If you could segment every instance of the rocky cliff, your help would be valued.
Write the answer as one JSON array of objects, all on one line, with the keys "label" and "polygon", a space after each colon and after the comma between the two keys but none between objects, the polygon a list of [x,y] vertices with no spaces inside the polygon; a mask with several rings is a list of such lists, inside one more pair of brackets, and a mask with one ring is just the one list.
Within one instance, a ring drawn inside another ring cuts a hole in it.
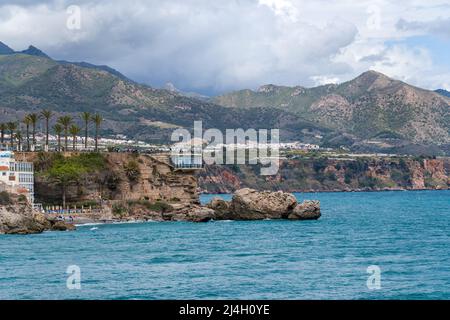
[{"label": "rocky cliff", "polygon": [[47,218],[46,216],[33,210],[28,203],[17,201],[17,197],[3,192],[1,196],[2,200],[0,206],[0,234],[31,234],[40,233],[46,230],[59,231],[73,230],[75,227],[64,222]]},{"label": "rocky cliff", "polygon": [[61,205],[61,184],[51,178],[52,169],[67,166],[76,166],[82,174],[67,185],[67,202],[71,204],[97,202],[101,200],[108,201],[134,201],[145,200],[153,203],[159,201],[177,204],[199,204],[199,198],[197,182],[196,178],[190,171],[176,171],[170,164],[169,155],[149,155],[126,153],[87,154],[79,153],[54,154],[49,153],[17,153],[16,158],[34,162],[36,171],[35,188],[37,201],[46,204]]},{"label": "rocky cliff", "polygon": [[415,158],[388,158],[370,157],[354,159],[335,159],[321,157],[319,158],[290,159],[281,161],[280,169],[277,175],[265,177],[259,175],[259,168],[255,166],[207,166],[205,170],[198,174],[200,188],[206,193],[232,193],[238,189],[247,187],[262,190],[282,190],[291,192],[338,191],[414,190],[425,189],[448,189],[450,185],[450,159],[446,158],[435,159]]}]

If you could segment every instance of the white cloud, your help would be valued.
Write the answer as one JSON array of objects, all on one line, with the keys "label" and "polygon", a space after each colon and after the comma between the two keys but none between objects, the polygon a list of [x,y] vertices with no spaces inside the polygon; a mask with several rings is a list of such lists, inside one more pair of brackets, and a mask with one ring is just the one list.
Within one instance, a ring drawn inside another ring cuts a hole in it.
[{"label": "white cloud", "polygon": [[184,90],[194,90],[206,92],[218,92],[246,87],[254,88],[266,83],[289,85],[312,85],[347,80],[370,68],[377,69],[392,76],[408,80],[425,87],[443,87],[449,77],[448,69],[438,68],[427,49],[388,44],[391,40],[401,41],[410,36],[435,32],[435,29],[422,27],[416,23],[399,29],[399,21],[445,21],[450,15],[448,1],[433,0],[424,4],[417,2],[401,3],[393,0],[355,1],[345,0],[333,2],[322,0],[313,1],[299,0],[242,0],[238,1],[184,0],[161,1],[151,0],[119,1],[77,1],[82,10],[82,30],[70,30],[66,28],[66,8],[75,3],[63,0],[47,1],[0,1],[0,40],[19,50],[30,44],[36,45],[57,59],[82,60],[112,66],[135,80],[155,85],[161,85],[169,81]]}]

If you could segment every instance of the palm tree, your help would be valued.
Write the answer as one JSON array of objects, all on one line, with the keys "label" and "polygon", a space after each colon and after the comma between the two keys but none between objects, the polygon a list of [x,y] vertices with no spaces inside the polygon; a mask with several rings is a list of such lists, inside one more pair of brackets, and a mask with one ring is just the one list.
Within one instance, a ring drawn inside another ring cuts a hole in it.
[{"label": "palm tree", "polygon": [[45,109],[41,111],[41,116],[44,120],[45,118],[46,130],[46,135],[45,146],[45,150],[49,151],[48,150],[49,142],[49,122],[53,115],[53,113],[51,110]]},{"label": "palm tree", "polygon": [[81,131],[81,129],[80,127],[76,125],[72,125],[69,130],[69,131],[72,136],[73,147],[73,151],[77,150],[76,149],[77,136],[78,136]]},{"label": "palm tree", "polygon": [[0,144],[3,145],[4,143],[4,138],[5,132],[7,129],[7,125],[5,123],[1,123],[0,126]]},{"label": "palm tree", "polygon": [[87,149],[88,133],[88,129],[89,123],[91,120],[91,113],[87,112],[82,112],[81,117],[84,122],[85,126],[85,138],[84,145],[85,149]]},{"label": "palm tree", "polygon": [[27,151],[30,151],[30,142],[29,129],[31,124],[31,120],[29,116],[30,115],[26,115],[22,122],[25,124],[26,128],[26,133],[27,147]]},{"label": "palm tree", "polygon": [[32,126],[32,142],[33,150],[34,150],[36,143],[36,137],[35,139],[36,131],[36,127],[39,117],[36,113],[32,113],[28,115],[30,122]]},{"label": "palm tree", "polygon": [[93,123],[94,121],[95,127],[95,152],[98,152],[98,144],[99,132],[100,126],[103,120],[103,119],[100,114],[96,113],[92,118]]},{"label": "palm tree", "polygon": [[54,131],[57,136],[58,142],[58,150],[60,153],[61,149],[61,134],[63,130],[63,129],[61,125],[57,123],[57,124],[54,125],[53,128]]},{"label": "palm tree", "polygon": [[10,136],[10,145],[12,151],[14,144],[14,133],[17,128],[17,123],[13,122],[8,122],[7,125],[7,129],[9,130]]},{"label": "palm tree", "polygon": [[23,138],[21,133],[19,130],[15,135],[15,137],[18,143],[18,151],[21,151],[22,143]]},{"label": "palm tree", "polygon": [[72,117],[70,116],[63,116],[59,118],[58,121],[62,126],[64,128],[65,140],[65,146],[64,151],[67,151],[68,149],[68,135],[69,127],[72,122]]}]

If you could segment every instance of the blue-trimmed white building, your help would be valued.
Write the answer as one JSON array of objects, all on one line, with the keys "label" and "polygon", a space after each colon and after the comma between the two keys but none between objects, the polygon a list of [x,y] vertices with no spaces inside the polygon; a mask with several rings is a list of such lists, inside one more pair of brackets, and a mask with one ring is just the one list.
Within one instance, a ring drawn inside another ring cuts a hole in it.
[{"label": "blue-trimmed white building", "polygon": [[34,204],[34,167],[32,162],[26,162],[16,161],[14,153],[11,151],[0,151],[0,183],[4,184],[8,190],[16,193],[25,195],[30,203],[30,204]]}]

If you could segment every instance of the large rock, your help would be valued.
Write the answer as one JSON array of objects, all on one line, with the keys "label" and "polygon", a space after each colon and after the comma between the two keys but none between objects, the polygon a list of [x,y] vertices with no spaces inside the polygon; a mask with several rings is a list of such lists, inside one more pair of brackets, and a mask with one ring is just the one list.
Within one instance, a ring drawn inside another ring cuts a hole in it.
[{"label": "large rock", "polygon": [[44,231],[49,225],[39,218],[37,220],[33,211],[29,205],[23,204],[18,204],[16,205],[0,206],[0,234],[29,234],[40,233]]},{"label": "large rock", "polygon": [[32,234],[41,233],[46,230],[63,231],[70,230],[74,230],[75,226],[66,223],[62,221],[52,220],[47,219],[43,214],[35,212],[29,204],[11,204],[13,205],[0,206],[0,234]]},{"label": "large rock", "polygon": [[307,200],[302,203],[297,205],[292,212],[288,217],[288,219],[295,220],[316,220],[320,218],[321,216],[320,206],[320,202],[318,201],[313,201]]},{"label": "large rock", "polygon": [[49,229],[53,231],[72,231],[76,229],[76,227],[72,224],[67,223],[63,221],[53,221],[51,222],[51,226]]},{"label": "large rock", "polygon": [[167,213],[163,213],[163,217],[165,221],[178,221],[201,222],[207,222],[215,218],[215,212],[211,208],[194,205],[185,208],[181,210],[168,212]]},{"label": "large rock", "polygon": [[294,195],[280,191],[274,192],[265,191],[261,192],[251,189],[246,188],[237,191],[233,197],[231,203],[231,210],[233,213],[235,219],[248,220],[271,219],[286,219],[298,203]]},{"label": "large rock", "polygon": [[294,195],[289,193],[281,192],[273,192],[265,191],[261,192],[251,189],[246,188],[237,191],[230,202],[225,201],[219,198],[214,198],[207,206],[214,211],[214,220],[252,220],[275,219],[308,220],[317,219],[321,216],[320,209],[320,205],[319,201],[306,201],[299,205]]},{"label": "large rock", "polygon": [[220,198],[216,197],[211,200],[211,202],[207,204],[207,207],[213,210],[214,214],[214,219],[219,220],[226,220],[232,218],[233,214],[230,210],[230,206],[231,206],[230,202],[228,202]]}]

